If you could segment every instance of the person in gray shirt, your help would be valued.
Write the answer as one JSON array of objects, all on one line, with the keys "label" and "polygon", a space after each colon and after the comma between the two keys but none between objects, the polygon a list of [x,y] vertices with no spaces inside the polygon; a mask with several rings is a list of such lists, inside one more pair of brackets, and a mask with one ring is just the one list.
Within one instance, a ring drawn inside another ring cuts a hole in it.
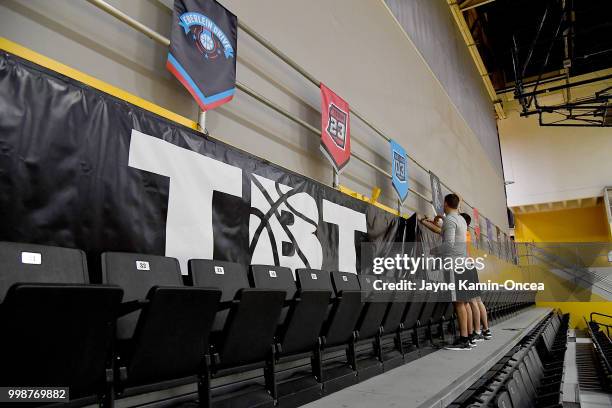
[{"label": "person in gray shirt", "polygon": [[[440,253],[443,260],[450,258],[454,260],[467,257],[467,244],[466,240],[467,232],[467,224],[464,218],[460,216],[458,209],[460,202],[458,195],[452,193],[445,196],[444,203],[444,211],[446,215],[441,231],[443,243]],[[468,336],[468,321],[471,316],[468,316],[467,303],[470,299],[465,299],[461,292],[455,290],[452,294],[452,299],[457,317],[460,331],[460,335],[453,344],[446,348],[456,350],[469,350],[473,347]],[[455,282],[455,271],[450,269],[447,273],[449,277],[449,282]]]}]

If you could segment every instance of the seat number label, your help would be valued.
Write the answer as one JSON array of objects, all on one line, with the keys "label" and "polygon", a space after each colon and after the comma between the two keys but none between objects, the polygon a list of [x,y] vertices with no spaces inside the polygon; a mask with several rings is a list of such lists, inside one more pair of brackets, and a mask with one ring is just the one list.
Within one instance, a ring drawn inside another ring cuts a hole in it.
[{"label": "seat number label", "polygon": [[137,270],[149,271],[150,269],[150,267],[149,262],[145,261],[136,261],[136,266]]},{"label": "seat number label", "polygon": [[214,269],[215,274],[218,274],[223,275],[224,273],[224,267],[220,266],[215,266]]},{"label": "seat number label", "polygon": [[311,279],[313,280],[317,280],[318,278],[316,274],[315,273],[311,273]]},{"label": "seat number label", "polygon": [[40,265],[42,261],[42,257],[40,253],[26,252],[22,252],[21,255],[21,262],[24,264],[31,264]]},{"label": "seat number label", "polygon": [[276,271],[272,270],[269,270],[269,276],[273,278],[276,278],[277,276]]}]

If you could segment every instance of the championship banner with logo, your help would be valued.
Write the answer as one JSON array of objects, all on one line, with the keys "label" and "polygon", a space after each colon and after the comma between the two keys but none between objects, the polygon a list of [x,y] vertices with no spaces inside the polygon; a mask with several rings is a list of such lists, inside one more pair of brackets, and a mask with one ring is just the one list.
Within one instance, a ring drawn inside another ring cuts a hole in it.
[{"label": "championship banner with logo", "polygon": [[444,204],[441,187],[439,179],[433,172],[429,171],[431,187],[432,195],[432,204],[434,208],[437,215],[444,215]]},{"label": "championship banner with logo", "polygon": [[403,203],[407,197],[409,189],[408,181],[407,162],[407,157],[405,149],[394,140],[390,140],[391,159],[392,167],[392,183],[400,201]]},{"label": "championship banner with logo", "polygon": [[203,111],[211,110],[231,100],[235,91],[237,39],[237,17],[214,0],[175,0],[172,23],[170,47],[166,66],[191,94]]},{"label": "championship banner with logo", "polygon": [[321,143],[320,148],[323,153],[328,159],[339,174],[350,160],[350,115],[348,103],[323,84],[320,84],[321,100]]},{"label": "championship banner with logo", "polygon": [[487,234],[487,238],[489,245],[489,247],[492,251],[493,247],[494,238],[493,233],[493,225],[488,218],[485,218],[486,224]]},{"label": "championship banner with logo", "polygon": [[479,213],[478,209],[474,207],[473,210],[473,220],[472,222],[474,227],[474,231],[476,238],[476,239],[479,243],[481,233],[480,220]]},{"label": "championship banner with logo", "polygon": [[82,248],[88,257],[93,282],[99,282],[100,254],[106,250],[171,256],[178,259],[183,273],[187,272],[187,259],[198,258],[236,262],[246,266],[253,264],[361,272],[361,243],[374,243],[375,256],[387,256],[395,241],[403,238],[404,222],[401,218],[314,181],[114,97],[13,55],[0,51],[0,106],[12,108],[0,110],[0,147],[0,240]]}]

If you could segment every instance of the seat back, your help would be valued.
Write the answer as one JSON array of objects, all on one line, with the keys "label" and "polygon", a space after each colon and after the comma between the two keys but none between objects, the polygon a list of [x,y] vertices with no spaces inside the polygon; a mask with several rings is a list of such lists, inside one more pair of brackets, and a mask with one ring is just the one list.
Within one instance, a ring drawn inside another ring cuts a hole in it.
[{"label": "seat back", "polygon": [[420,315],[421,317],[421,312],[425,304],[427,293],[419,292],[413,296],[412,301],[407,304],[402,321],[403,327],[406,329],[413,329],[419,321]]},{"label": "seat back", "polygon": [[285,291],[286,294],[285,299],[286,304],[282,309],[279,319],[279,325],[281,326],[285,324],[290,307],[288,302],[295,298],[297,293],[297,289],[291,268],[265,265],[250,265],[250,280],[255,288],[273,289]]},{"label": "seat back", "polygon": [[374,285],[377,280],[382,281],[378,276],[372,275],[359,275],[358,278],[364,300],[364,304],[359,318],[356,325],[356,329],[359,333],[361,339],[368,339],[378,334],[389,305],[393,292],[386,290],[376,290]]},{"label": "seat back", "polygon": [[511,400],[513,408],[528,408],[525,399],[527,397],[526,392],[523,387],[519,387],[515,379],[512,378],[507,382],[506,387]]},{"label": "seat back", "polygon": [[509,393],[505,391],[499,394],[496,399],[496,407],[499,408],[518,408],[512,404]]},{"label": "seat back", "polygon": [[27,384],[34,386],[69,386],[71,399],[102,393],[105,385],[105,369],[110,366],[111,357],[112,327],[122,296],[122,290],[116,286],[26,283],[14,285],[10,288],[2,305],[2,335],[0,339],[0,384],[8,385]]},{"label": "seat back", "polygon": [[[124,302],[146,299],[149,292],[154,286],[183,286],[179,263],[176,259],[162,256],[131,253],[111,252],[102,253],[102,283],[120,286],[124,291]],[[117,339],[129,339],[133,336],[141,311],[137,310],[119,318],[117,322]]]},{"label": "seat back", "polygon": [[542,372],[537,369],[532,363],[531,357],[529,353],[526,353],[523,360],[531,379],[533,384],[535,388],[539,387],[541,379],[542,373]]},{"label": "seat back", "polygon": [[4,301],[0,307],[2,327],[0,338],[0,384],[8,385],[29,384],[33,386],[69,386],[71,399],[103,393],[105,385],[106,368],[110,367],[111,355],[112,327],[123,293],[121,289],[115,286],[89,285],[85,257],[81,250],[37,245],[2,242],[0,246],[0,298]]},{"label": "seat back", "polygon": [[14,283],[42,282],[49,283],[80,283],[85,284],[89,283],[88,273],[85,253],[77,249],[22,243],[0,242],[0,291],[0,303],[2,303],[7,292]]},{"label": "seat back", "polygon": [[[251,265],[251,273],[256,288],[286,290],[287,294],[276,337],[280,345],[280,354],[285,355],[307,352],[313,350],[326,315],[331,294],[330,290],[303,289],[298,292],[291,270],[287,268],[258,265]],[[304,273],[310,273],[306,269]]]},{"label": "seat back", "polygon": [[335,297],[335,302],[323,329],[326,339],[327,345],[333,346],[346,343],[351,339],[352,335],[355,330],[357,321],[359,318],[362,307],[362,295],[356,274],[335,271],[330,274]]},{"label": "seat back", "polygon": [[294,298],[297,292],[297,288],[291,269],[283,267],[264,265],[251,265],[250,270],[253,286],[257,288],[262,288],[282,290],[286,292],[285,300],[288,301]]},{"label": "seat back", "polygon": [[[389,304],[382,325],[384,333],[390,333],[398,330],[408,302],[409,298],[407,291],[401,291],[397,290],[391,295]],[[396,278],[384,277],[382,281],[389,283],[397,283]]]},{"label": "seat back", "polygon": [[525,364],[522,360],[518,365],[518,370],[523,383],[528,395],[531,400],[535,400],[537,394],[536,390],[536,386],[533,382],[529,374]]},{"label": "seat back", "polygon": [[274,341],[274,337],[285,299],[287,295],[285,290],[249,288],[247,272],[240,265],[210,260],[197,259],[188,261],[190,279],[194,286],[204,285],[216,287],[222,291],[221,301],[230,302],[229,311],[216,320],[215,327],[220,329],[219,334],[212,339],[220,358],[219,369],[240,366],[264,361],[270,354]]},{"label": "seat back", "polygon": [[[517,392],[516,400],[520,407],[528,408],[532,408],[536,405],[534,403],[535,399],[532,393],[532,388],[528,388],[527,384],[520,372],[520,370],[515,370],[512,374],[512,378],[515,384]],[[514,395],[513,397],[513,402],[514,404]]]},{"label": "seat back", "polygon": [[[243,288],[249,288],[249,283],[247,273],[242,265],[236,263],[212,260],[197,259],[188,261],[188,269],[187,281],[195,287],[209,287],[218,288],[222,291],[221,302],[228,302],[234,300]],[[224,308],[217,312],[213,326],[213,332],[222,332],[229,314],[229,308]]]},{"label": "seat back", "polygon": [[297,271],[298,283],[301,289],[317,289],[330,291],[332,300],[326,319],[321,329],[321,335],[325,337],[327,346],[334,346],[346,343],[350,340],[361,309],[361,293],[358,281],[356,275],[337,272],[331,274],[323,271],[302,269]]},{"label": "seat back", "polygon": [[330,297],[327,310],[324,321],[327,321],[334,309],[336,294],[333,288],[330,272],[320,270],[303,268],[303,269],[296,269],[296,284],[300,291],[311,290],[322,290],[330,292]]},{"label": "seat back", "polygon": [[160,256],[140,254],[111,252],[102,254],[102,275],[105,282],[121,285],[127,294],[125,301],[147,300],[143,308],[117,319],[117,337],[122,341],[120,351],[122,362],[127,369],[126,386],[145,384],[197,375],[201,369],[204,356],[207,352],[210,333],[221,295],[218,289],[184,287],[179,265],[177,259]]},{"label": "seat back", "polygon": [[323,290],[329,290],[333,299],[336,296],[332,285],[330,272],[312,269],[296,269],[296,281],[300,291],[312,289]]}]

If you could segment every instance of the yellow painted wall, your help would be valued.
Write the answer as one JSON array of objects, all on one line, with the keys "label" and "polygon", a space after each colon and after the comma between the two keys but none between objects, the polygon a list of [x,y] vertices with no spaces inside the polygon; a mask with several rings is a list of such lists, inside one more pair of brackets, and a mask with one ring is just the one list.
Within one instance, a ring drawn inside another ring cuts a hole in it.
[{"label": "yellow painted wall", "polygon": [[517,242],[611,242],[604,206],[600,204],[594,207],[522,214],[516,214],[515,219],[515,236]]},{"label": "yellow painted wall", "polygon": [[[565,242],[595,243],[612,242],[608,228],[604,205],[598,205],[594,207],[523,214],[516,214],[515,219],[515,236],[517,242],[548,242],[552,243]],[[560,299],[567,295],[567,301],[561,302],[538,302],[538,306],[557,308],[571,315],[570,327],[584,327],[583,316],[588,318],[590,312],[598,312],[612,315],[612,303],[594,294],[589,294],[589,301],[574,301],[576,290],[574,285],[567,282],[560,282],[560,278],[550,273],[538,273],[539,279],[548,276],[544,280],[548,288],[557,292]],[[598,264],[593,266],[602,266],[600,258]]]}]

